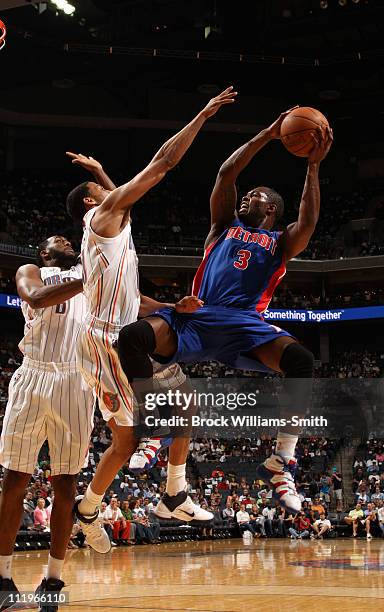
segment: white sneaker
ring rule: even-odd
[[[373,539],[371,538],[374,537],[370,534],[367,534],[367,540]]]
[[[197,521],[210,521],[215,517],[212,513],[205,510],[193,503],[192,499],[187,495],[186,491],[182,491],[176,495],[172,496],[165,493],[159,503],[154,510],[156,516],[163,519],[169,519],[173,518],[184,522]]]
[[[166,438],[145,438],[141,439],[138,448],[132,456],[129,463],[129,469],[133,471],[142,471],[151,469],[155,464],[162,449],[168,447],[173,442],[173,438],[168,437]]]
[[[108,535],[98,519],[98,510],[91,516],[81,514],[78,508],[79,505],[83,496],[77,496],[74,508],[75,514],[79,521],[81,528],[86,539],[87,544],[97,552],[104,554],[108,553],[111,549],[111,543]]]
[[[296,489],[294,481],[294,475],[297,463],[294,458],[286,462],[280,455],[272,454],[267,460],[256,468],[255,477],[270,485],[273,490],[273,497],[284,507],[289,511],[295,513],[299,512],[302,507],[301,501]]]

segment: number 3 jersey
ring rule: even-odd
[[[223,307],[255,310],[261,314],[266,310],[276,287],[283,277],[286,271],[284,254],[278,246],[278,242],[281,232],[249,227],[235,217],[231,227],[225,230],[217,240],[207,248],[203,259],[197,271],[193,286],[193,294],[197,296],[204,301],[205,305],[219,305]]]
[[[36,309],[32,309],[26,302],[22,302],[21,308],[25,319],[24,336],[19,345],[20,350],[25,356],[37,361],[58,363],[69,362],[76,363],[76,340],[78,332],[85,318],[86,312],[86,302],[84,293],[80,293],[68,300],[55,306]],[[41,278],[44,285],[55,285],[82,278],[82,267],[80,262],[68,270],[62,270],[58,267],[44,267],[40,269]]]

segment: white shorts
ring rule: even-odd
[[[47,439],[49,447],[51,471],[52,475],[76,474],[83,468],[87,458],[90,438],[93,426],[94,395],[86,385],[75,363],[44,363],[24,357],[21,367],[16,370],[10,382],[8,392],[8,401],[4,418],[0,442],[0,464],[11,470],[32,474],[36,466],[39,452],[42,445]]]
[[[110,324],[89,316],[80,331],[77,342],[77,358],[84,377],[89,386],[94,389],[99,401],[99,408],[106,423],[113,418],[119,426],[132,426],[136,424],[134,418],[134,409],[135,401],[132,389],[121,366],[116,347],[118,336],[122,326]],[[154,375],[154,390],[178,389],[185,381],[186,377],[177,363],[169,366],[165,366],[153,361]]]

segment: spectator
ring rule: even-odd
[[[22,524],[22,528],[28,530],[33,529],[34,525],[34,514],[35,506],[33,502],[33,495],[31,491],[27,491],[25,497],[23,501],[23,511]]]
[[[295,517],[293,522],[294,526],[289,528],[289,531],[291,539],[304,539],[310,537],[310,531],[309,531],[311,524],[311,520],[307,517],[303,511],[300,511]]]
[[[378,503],[377,512],[378,521],[381,532],[383,537],[384,537],[384,503],[381,499]]]
[[[275,507],[272,507],[268,504],[260,508],[262,516],[264,519],[264,532],[267,537],[272,537],[273,535],[273,519],[275,515],[276,511]]]
[[[227,499],[225,508],[224,508],[222,512],[222,516],[223,520],[229,523],[233,523],[234,522],[235,514],[234,510],[232,506],[232,501],[229,499]]]
[[[118,506],[118,501],[116,497],[112,497],[110,502],[105,511],[105,519],[109,520],[111,526],[113,531],[112,536],[113,541],[117,542],[119,541],[123,543],[128,544],[130,539],[130,523],[125,520],[121,510]]]
[[[320,479],[320,497],[328,506],[330,502],[330,490],[332,483],[332,481],[328,474],[323,474]]]
[[[108,535],[110,539],[112,546],[116,546],[116,544],[113,540],[113,526],[111,521],[107,516],[107,503],[104,501],[102,501],[99,511],[98,520],[100,521]]]
[[[365,519],[361,520],[361,524],[365,526],[366,536],[368,540],[372,539],[371,529],[374,525],[378,523],[376,510],[374,503],[368,503],[366,509],[364,512]]]
[[[242,504],[240,505],[240,509],[236,514],[236,520],[239,526],[241,533],[248,530],[249,531],[254,535],[256,534],[256,531],[253,525],[251,525],[250,520],[250,516],[248,512],[246,512],[245,506],[246,505]]]
[[[284,521],[286,512],[285,508],[284,508],[279,505],[276,506],[276,511],[273,520],[273,526],[275,535],[277,533],[278,537],[285,537],[286,533],[285,529],[285,525]]]
[[[311,516],[313,520],[315,520],[319,518],[320,514],[325,514],[325,509],[321,502],[319,497],[315,497],[314,502],[311,508]]]
[[[342,475],[338,472],[336,467],[334,467],[332,473],[332,484],[334,497],[336,501],[336,511],[341,513],[342,509],[343,490]]]
[[[371,501],[376,504],[380,501],[383,501],[384,499],[384,494],[382,491],[381,493],[380,485],[376,484],[374,493],[371,496]]]
[[[344,520],[348,525],[352,525],[353,535],[353,537],[357,537],[357,533],[360,520],[364,519],[364,513],[362,509],[361,503],[357,503],[354,509],[352,509],[344,519]]]
[[[50,514],[45,506],[45,498],[39,497],[37,501],[37,506],[34,511],[34,525],[37,529],[45,531],[49,531]]]
[[[323,539],[324,535],[328,534],[331,529],[331,524],[330,520],[326,518],[326,516],[324,512],[323,511],[320,515],[319,519],[318,519],[313,523],[312,527],[315,533],[314,536],[315,539]]]

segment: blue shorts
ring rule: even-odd
[[[192,314],[178,314],[174,308],[164,308],[157,311],[152,316],[158,316],[165,320],[175,332],[178,338],[178,349],[171,359],[162,359],[162,363],[184,362],[188,363],[215,360],[235,368],[265,372],[272,371],[260,362],[245,355],[253,348],[272,341],[282,336],[292,337],[289,333],[276,326],[265,322],[259,313],[255,311],[213,306],[204,306]],[[155,360],[159,360],[158,356],[154,356]]]

